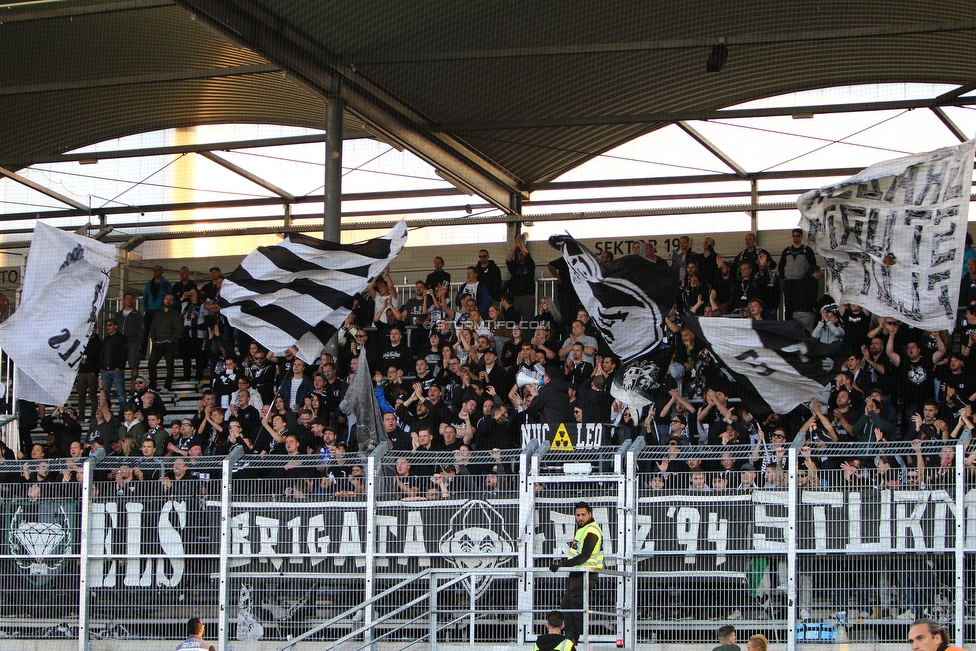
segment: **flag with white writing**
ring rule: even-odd
[[[664,315],[671,309],[677,290],[677,271],[665,264],[652,261],[641,255],[623,256],[603,265],[595,255],[571,236],[551,236],[550,245],[561,250],[577,294],[603,339],[623,364],[616,374],[611,393],[631,406],[639,408],[655,401],[663,386],[671,352],[665,346]]]
[[[952,330],[958,297],[972,183],[975,139],[957,146],[881,162],[844,181],[807,192],[798,199],[802,227],[812,248],[825,259],[828,273],[827,292],[838,302],[859,304],[875,314],[895,318],[921,330]]]
[[[111,270],[116,266],[117,249],[112,245],[60,230],[38,221],[34,231],[25,272],[21,303],[13,315],[0,325],[0,346],[16,363],[16,398],[50,405],[63,405],[68,398],[91,333],[96,326],[98,315],[108,290]]]
[[[346,245],[320,240],[299,234],[290,234],[280,245],[260,247],[247,256],[236,270],[226,277],[220,291],[221,313],[233,327],[239,328],[270,350],[280,353],[292,346],[298,347],[301,358],[307,362],[317,359],[329,340],[351,312],[355,299],[366,287],[370,279],[381,273],[399,254],[407,239],[406,223],[401,221],[385,236],[354,245]]]
[[[826,344],[806,335],[802,325],[796,321],[758,321],[747,319],[720,317],[699,318],[694,316],[685,316],[685,323],[730,375],[740,385],[739,396],[748,402],[747,397],[762,399],[774,412],[783,414],[817,396],[840,368],[842,343]]]

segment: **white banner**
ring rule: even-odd
[[[876,314],[895,318],[923,330],[953,329],[961,275],[976,139],[959,145],[879,163],[842,182],[805,193],[798,200],[802,226],[813,249],[826,260],[828,284],[827,291],[837,302],[857,303]]]
[[[21,304],[11,317],[0,326],[0,346],[16,363],[16,398],[45,404],[62,405],[67,399],[77,374],[77,368],[109,287],[109,273],[116,265],[116,247],[92,239],[61,231],[39,221],[35,228],[27,263]]]

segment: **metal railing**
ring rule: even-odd
[[[547,571],[574,536],[573,506],[585,499],[602,529],[606,567],[585,610],[588,620],[580,645],[622,642],[629,649],[647,643],[707,644],[721,623],[764,634],[787,647],[833,637],[868,643],[902,641],[911,619],[927,615],[944,623],[960,646],[975,633],[973,577],[976,572],[976,531],[973,453],[968,440],[858,445],[799,440],[787,445],[670,448],[645,446],[642,438],[596,451],[563,452],[534,441],[523,450],[464,455],[391,451],[382,447],[368,457],[253,457],[237,452],[227,457],[40,459],[0,464],[4,548],[0,552],[0,638],[63,640],[61,646],[96,651],[110,648],[109,640],[181,640],[187,617],[202,616],[221,649],[243,650],[319,642],[326,646],[388,641],[531,643],[565,590],[565,574]]]

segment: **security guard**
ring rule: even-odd
[[[533,647],[533,651],[573,651],[575,647],[572,641],[566,638],[562,633],[564,626],[564,619],[562,615],[559,611],[552,611],[548,614],[546,625],[547,629],[547,633],[539,637]]]
[[[209,644],[203,640],[204,630],[204,625],[201,619],[197,617],[191,617],[187,623],[187,628],[188,638],[177,647],[177,651],[215,651],[214,646]]]
[[[559,605],[564,612],[566,637],[576,645],[583,630],[583,607],[584,583],[588,577],[590,589],[590,598],[591,604],[597,581],[596,572],[604,568],[604,559],[601,551],[603,534],[601,528],[593,519],[591,506],[585,502],[578,502],[575,507],[574,511],[577,530],[566,559],[554,562],[550,567],[551,572],[556,572],[562,567],[577,568],[568,577],[566,590]]]

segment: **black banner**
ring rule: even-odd
[[[552,450],[563,451],[593,451],[598,450],[603,446],[605,433],[609,434],[612,426],[604,423],[569,423],[538,424],[530,423],[521,425],[522,443],[523,448],[531,441],[549,442]]]
[[[365,502],[332,500],[233,502],[231,510],[230,565],[232,577],[294,576],[361,577],[371,562],[379,577],[397,578],[430,568],[484,568],[517,566],[520,513],[518,499],[379,502],[375,514],[375,553],[367,553],[367,512]],[[219,502],[175,496],[168,499],[133,496],[94,501],[91,511],[89,582],[92,588],[138,587],[171,588],[183,585],[190,573],[216,573],[216,559],[185,559],[194,555],[219,555]],[[787,554],[788,492],[779,490],[759,490],[751,492],[642,494],[637,502],[634,554],[639,559],[655,559],[655,567],[702,571],[730,569],[736,556]],[[797,511],[797,550],[815,554],[951,552],[954,548],[957,511],[953,496],[945,490],[800,490]],[[41,584],[45,575],[58,573],[55,558],[77,553],[78,517],[63,501],[40,500],[26,508],[11,502],[3,519],[5,551],[24,574]],[[554,498],[536,497],[531,523],[536,565],[548,565],[548,559],[563,556],[574,534],[573,505],[581,496]],[[618,543],[617,498],[604,491],[587,498],[604,533],[603,555],[613,557]],[[966,519],[967,535],[976,538],[976,513]],[[975,495],[967,497],[967,508],[976,508]]]

